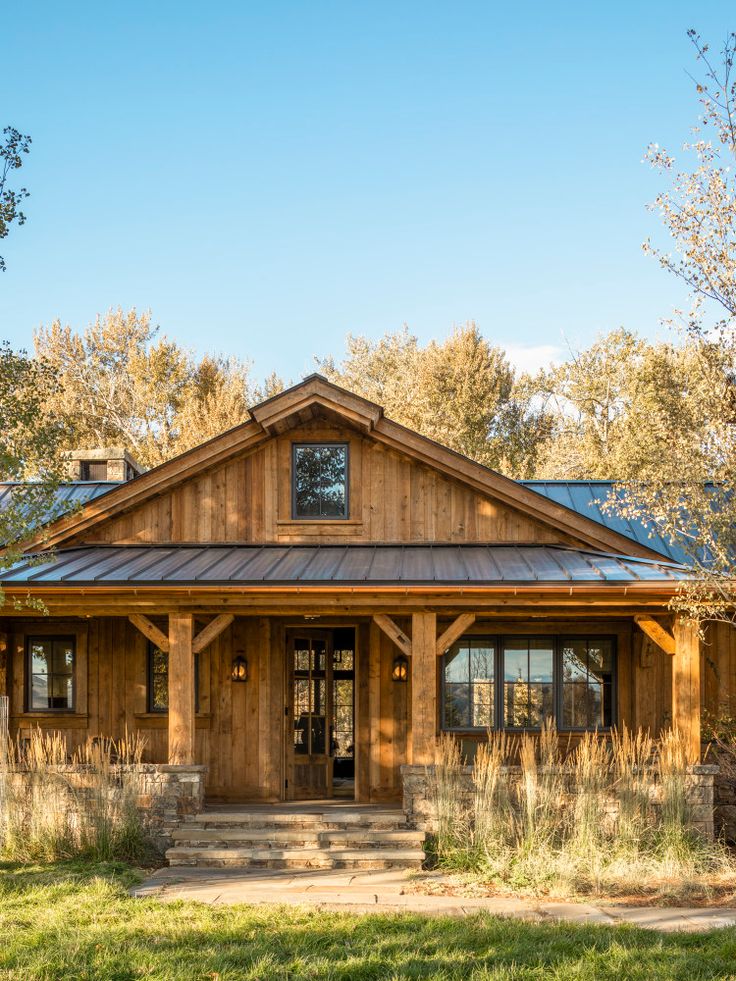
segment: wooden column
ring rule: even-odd
[[[411,763],[416,764],[430,764],[434,761],[437,726],[437,672],[438,660],[437,656],[436,613],[415,613],[412,617],[411,662]]]
[[[170,764],[182,765],[193,764],[195,760],[195,683],[194,656],[192,647],[193,637],[193,616],[188,614],[172,614],[169,618],[169,654],[168,687],[169,702],[168,725],[168,760]]]
[[[697,623],[677,616],[674,626],[675,651],[673,656],[672,673],[672,726],[679,728],[685,738],[691,762],[699,762],[701,752],[701,693],[700,642]]]

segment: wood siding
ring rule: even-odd
[[[7,689],[11,699],[11,726],[14,733],[37,726],[65,732],[70,752],[90,735],[122,737],[126,730],[145,735],[147,760],[162,762],[167,760],[167,715],[147,713],[147,639],[123,616],[84,619],[7,619],[0,629],[7,637]],[[199,654],[199,710],[196,717],[195,758],[208,766],[207,793],[213,799],[278,799],[284,793],[285,709],[285,638],[290,619],[273,617],[239,617]],[[401,795],[400,765],[408,760],[411,744],[412,682],[396,684],[390,675],[398,650],[378,626],[365,616],[346,621],[356,626],[356,783],[359,800],[396,801]],[[616,635],[618,651],[617,722],[650,730],[655,735],[672,721],[672,660],[628,619],[588,621],[561,617],[554,622],[478,620],[470,630],[477,635],[603,633]],[[41,633],[75,634],[77,641],[76,704],[74,713],[26,713],[25,637]],[[703,706],[712,715],[736,715],[736,631],[726,625],[711,627],[702,650]],[[231,682],[232,658],[241,651],[248,660],[248,682],[240,684]],[[398,627],[410,634],[411,618],[395,617]],[[438,635],[452,622],[444,618],[437,621]],[[467,749],[483,737],[463,737]],[[569,735],[560,734],[565,745]]]
[[[191,478],[176,487],[91,530],[75,542],[136,543],[171,542],[426,542],[528,542],[576,544],[574,539],[437,471],[350,429],[317,423],[292,430],[233,460]],[[350,515],[348,520],[293,520],[291,514],[291,446],[295,441],[318,440],[348,442],[350,447]]]

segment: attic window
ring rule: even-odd
[[[347,519],[349,515],[348,506],[348,446],[344,443],[311,443],[307,444],[294,444],[292,466],[292,518],[297,519]]]
[[[80,461],[80,477],[81,481],[107,481],[108,472],[107,461]]]

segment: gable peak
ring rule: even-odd
[[[251,418],[269,434],[278,434],[296,425],[302,424],[321,412],[340,417],[364,432],[371,432],[384,413],[382,407],[337,385],[318,373],[313,373],[298,383],[252,408],[250,412]]]

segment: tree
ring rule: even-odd
[[[3,544],[0,566],[7,568],[21,557],[24,542],[47,521],[64,513],[66,507],[57,501],[57,490],[65,472],[65,464],[62,448],[64,437],[63,425],[46,411],[46,400],[59,384],[51,365],[12,350],[6,341],[0,347],[0,480],[17,484],[4,498],[0,506],[0,540]],[[0,589],[0,606],[5,601]]]
[[[671,251],[647,241],[643,247],[688,288],[690,302],[687,311],[676,311],[672,322],[683,327],[688,337],[689,381],[685,405],[688,415],[687,424],[672,431],[667,453],[651,442],[640,447],[637,476],[626,483],[622,513],[653,519],[664,534],[679,541],[691,556],[695,578],[679,594],[674,606],[697,619],[733,619],[736,606],[736,348],[736,85],[733,74],[736,34],[729,34],[717,64],[695,31],[688,32],[704,75],[694,83],[703,111],[694,141],[684,144],[684,154],[693,161],[689,169],[675,170],[675,159],[657,145],[650,146],[648,157],[657,172],[669,182],[653,204],[671,241]]]
[[[57,321],[37,332],[34,339],[37,356],[48,362],[58,374],[59,386],[49,397],[46,408],[64,422],[68,447],[124,444],[144,466],[151,467],[244,421],[248,407],[261,396],[261,391],[250,382],[248,363],[207,355],[199,360],[173,341],[159,335],[158,328],[152,324],[150,314],[118,309],[96,318],[81,334]],[[272,377],[266,385],[275,386],[280,382]]]
[[[0,240],[6,238],[13,224],[21,225],[25,223],[26,217],[20,207],[22,200],[30,195],[24,187],[14,189],[9,186],[11,174],[22,167],[24,155],[30,153],[31,137],[22,134],[16,129],[9,126],[3,129],[3,139],[0,143]],[[6,265],[4,258],[0,255],[0,271],[5,271]]]
[[[685,446],[707,439],[707,423],[701,412],[703,381],[721,393],[727,385],[729,363],[716,348],[706,351],[691,338],[680,344],[646,341],[620,328],[606,335],[581,352],[572,352],[568,361],[535,377],[529,384],[548,412],[550,434],[539,452],[539,476],[554,479],[597,479],[623,481],[636,479],[647,466],[658,467],[658,462],[670,455],[673,439]]]
[[[431,341],[424,349],[406,327],[375,342],[363,337],[347,336],[347,356],[337,365],[332,357],[317,361],[318,368],[331,380],[384,406],[387,416],[488,466],[514,476],[528,476],[533,470],[536,453],[544,433],[543,419],[533,408],[531,399],[517,379],[503,352],[487,342],[473,322],[454,330],[443,342]]]

